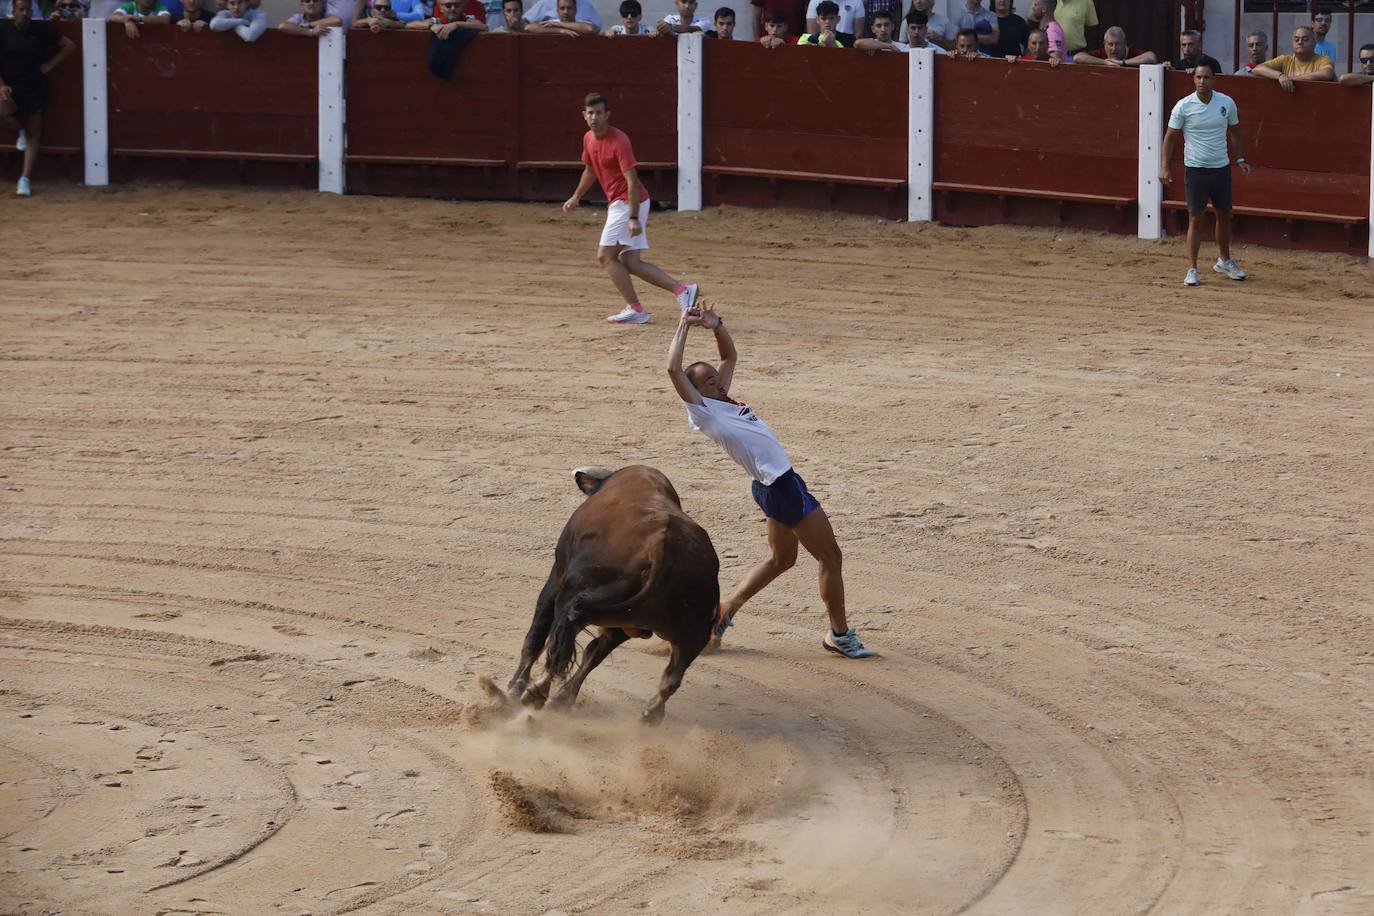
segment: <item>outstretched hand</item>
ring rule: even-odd
[[[683,321],[690,326],[698,326],[713,330],[721,324],[721,317],[710,307],[705,305],[703,300],[698,300],[698,304],[687,310],[683,314]]]

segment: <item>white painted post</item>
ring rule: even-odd
[[[929,221],[933,220],[934,100],[934,82],[935,52],[928,48],[912,50],[908,56],[909,65],[908,118],[908,222]]]
[[[332,27],[318,43],[318,186],[320,192],[343,194],[345,190],[345,175],[344,164],[345,116],[344,84],[345,76],[345,29]]]
[[[1160,239],[1163,235],[1162,212],[1163,187],[1159,179],[1162,141],[1165,123],[1164,65],[1146,65],[1139,68],[1139,139],[1138,162],[1138,237],[1142,239]]]
[[[701,172],[703,161],[703,47],[704,37],[700,32],[680,34],[676,40],[678,81],[677,126],[678,147],[677,156],[677,210],[682,211],[698,211],[702,209],[702,191]]]
[[[108,69],[107,64],[106,19],[83,19],[82,65],[83,69],[83,125],[84,179],[87,186],[107,186],[109,181],[108,92]]]

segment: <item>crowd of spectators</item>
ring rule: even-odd
[[[1100,48],[1088,48],[1088,30],[1100,25],[1095,0],[957,0],[963,5],[953,17],[934,11],[934,0],[909,0],[903,16],[903,0],[751,0],[755,40],[767,48],[794,46],[856,49],[870,54],[930,48],[938,54],[967,59],[985,58],[1108,67],[1133,67],[1161,62],[1156,51],[1132,45],[1120,25],[1106,28]],[[675,10],[655,23],[645,21],[641,0],[622,0],[618,21],[607,27],[590,0],[539,0],[526,10],[522,0],[505,0],[498,15],[480,0],[299,0],[299,11],[277,27],[283,33],[317,37],[338,26],[372,30],[422,29],[445,39],[462,30],[563,36],[668,37],[694,32],[725,40],[736,39],[737,12],[729,6],[716,7],[709,18],[699,14],[697,0],[674,0]],[[123,24],[130,37],[137,37],[141,27],[171,25],[186,31],[232,31],[245,41],[256,41],[269,27],[260,0],[104,0],[110,21]],[[1247,58],[1234,73],[1276,80],[1288,92],[1300,81],[1336,81],[1335,48],[1327,38],[1332,22],[1332,13],[1320,10],[1294,30],[1291,53],[1271,56],[1268,35],[1259,29],[1246,35]],[[1220,74],[1220,64],[1203,50],[1203,35],[1188,29],[1179,36],[1179,57],[1163,62],[1173,69],[1188,72],[1203,62]],[[92,0],[43,0],[35,5],[36,18],[79,19],[92,15]],[[1338,80],[1347,85],[1368,85],[1370,44],[1360,48],[1359,70]],[[13,0],[0,0],[0,18],[7,16]],[[1024,2],[1024,17],[1014,8]]]

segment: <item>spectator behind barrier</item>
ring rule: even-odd
[[[679,34],[683,34],[691,32],[705,32],[710,30],[711,24],[705,20],[696,16],[697,0],[675,0],[677,12],[664,17],[656,26],[656,33],[660,36],[668,36],[675,37]]]
[[[991,55],[1007,58],[1015,58],[1025,53],[1027,41],[1030,29],[1025,19],[1015,13],[1013,0],[993,0],[993,9],[997,16],[999,41],[989,51]]]
[[[1125,30],[1117,26],[1112,26],[1104,34],[1104,47],[1092,52],[1080,52],[1074,56],[1074,63],[1103,66],[1126,67],[1137,67],[1143,64],[1155,64],[1158,58],[1152,51],[1133,53],[1134,49],[1129,47]]]
[[[47,75],[75,50],[75,44],[50,23],[34,20],[32,0],[15,0],[12,19],[0,21],[0,125],[19,129],[17,150],[23,153],[22,171],[16,189],[16,196],[31,197],[31,173],[40,150],[44,112],[47,106]]]
[[[838,9],[837,22],[834,31],[839,35],[851,35],[851,41],[843,46],[852,48],[853,36],[863,33],[867,27],[865,20],[866,13],[863,0],[833,0]],[[814,34],[819,31],[819,4],[822,0],[810,0],[807,12],[807,33]]]
[[[205,0],[183,0],[183,9],[182,16],[175,24],[184,32],[194,31],[199,32],[204,31],[213,19],[214,14],[204,9]]]
[[[970,30],[975,33],[977,45],[980,50],[993,48],[997,45],[1000,35],[997,15],[991,11],[982,8],[981,0],[964,0],[964,9],[953,18],[954,25],[958,31]]]
[[[1234,74],[1248,76],[1252,75],[1255,67],[1269,59],[1269,44],[1267,34],[1260,30],[1249,32],[1246,39],[1248,55],[1247,61]]]
[[[775,12],[783,14],[786,29],[776,37],[785,37],[789,35],[801,35],[806,29],[806,12],[808,8],[808,0],[753,0],[755,34],[766,47],[775,47],[762,41],[768,34],[767,29],[768,15]]]
[[[578,18],[578,7],[577,0],[558,0],[556,7],[556,18],[537,22],[530,21],[525,30],[530,33],[559,35],[573,38],[599,34],[599,29],[590,22]],[[478,0],[469,0],[470,3]]]
[[[1058,0],[1053,11],[1053,21],[1058,24],[1063,33],[1065,45],[1063,59],[1071,62],[1074,54],[1086,49],[1086,28],[1099,25],[1094,0]],[[1047,26],[1049,20],[1037,17],[1033,23],[1045,28],[1050,39],[1052,55],[1054,53],[1055,35],[1051,34]]]
[[[398,18],[393,4],[404,0],[372,0],[371,6],[363,9],[362,5],[355,9],[355,17],[351,27],[357,29],[368,29],[375,33],[388,29],[404,29],[406,24]]]
[[[642,36],[655,34],[655,30],[644,25],[642,21],[642,6],[639,0],[623,0],[618,11],[622,21],[612,26],[605,32],[609,36]]]
[[[950,52],[951,57],[970,60],[990,57],[979,49],[978,34],[974,29],[966,28],[958,31],[956,35],[956,45],[954,51]]]
[[[1060,63],[1059,59],[1050,57],[1048,38],[1044,30],[1036,28],[1030,31],[1027,37],[1026,53],[1019,56],[1007,55],[1006,60],[1010,63],[1014,63],[1020,60],[1047,62],[1052,66],[1056,66]]]
[[[502,9],[503,23],[498,28],[490,30],[499,33],[520,34],[526,30],[527,23],[524,16],[523,0],[503,0]]]
[[[463,30],[486,31],[485,6],[480,0],[438,0],[435,7],[435,16],[431,18],[407,23],[404,28],[415,30],[428,30],[440,39],[449,39],[455,32]],[[565,0],[571,10],[575,6],[574,0]],[[591,33],[595,34],[594,27]]]
[[[867,37],[874,37],[873,20],[875,15],[881,11],[887,11],[895,28],[900,25],[902,17],[902,0],[863,0],[863,10],[864,34],[856,33],[856,38]]]
[[[1332,13],[1328,11],[1321,11],[1314,2],[1313,6],[1312,25],[1314,36],[1314,43],[1313,54],[1327,56],[1333,63],[1333,68],[1337,60],[1337,51],[1335,45],[1327,39],[1333,20]]]
[[[124,24],[126,34],[131,38],[137,38],[139,34],[139,24],[158,25],[171,23],[171,14],[162,0],[130,0],[117,8],[109,17],[110,22]]]
[[[268,30],[268,15],[259,9],[252,8],[246,0],[226,0],[226,9],[216,13],[211,22],[210,29],[217,32],[233,30],[244,42],[252,42],[258,40]]]
[[[717,38],[725,40],[733,40],[736,23],[736,13],[731,7],[719,7],[714,14],[712,22],[714,28],[706,33],[707,37]]]
[[[89,15],[89,0],[57,0],[50,16],[50,20],[79,20],[85,18]]]
[[[1031,23],[1039,23],[1038,27],[1045,33],[1048,51],[1048,58],[1052,65],[1056,66],[1067,59],[1065,34],[1063,28],[1057,20],[1058,10],[1058,0],[1033,0],[1031,11]]]
[[[1278,80],[1282,88],[1288,92],[1294,91],[1296,81],[1331,81],[1335,79],[1334,65],[1328,56],[1314,54],[1315,36],[1310,26],[1298,26],[1293,33],[1293,53],[1276,57],[1254,68],[1253,75]]]
[[[558,20],[558,0],[538,0],[525,14],[524,18],[528,24]],[[574,21],[593,24],[598,32],[605,28],[604,23],[591,0],[577,0]]]
[[[874,37],[857,39],[854,45],[856,49],[869,52],[870,56],[878,52],[905,52],[909,51],[909,46],[903,43],[894,41],[895,23],[890,12],[884,9],[874,12],[870,25]]]
[[[908,40],[906,44],[908,50],[923,50],[929,48],[939,55],[948,54],[943,48],[933,42],[929,29],[928,15],[913,7],[906,18],[906,25]]]
[[[787,16],[780,10],[771,10],[764,15],[764,33],[759,39],[759,43],[770,50],[790,44],[787,34]]]
[[[796,45],[832,48],[844,48],[853,47],[854,41],[853,34],[838,32],[839,6],[834,0],[820,0],[815,8],[816,16],[815,21],[819,32],[813,33],[809,32],[799,37]]]
[[[1358,53],[1358,58],[1361,68],[1361,72],[1341,75],[1339,82],[1346,86],[1360,86],[1374,84],[1374,43],[1368,43],[1361,46]]]
[[[1207,63],[1211,68],[1214,75],[1222,72],[1219,63],[1209,55],[1205,54],[1203,50],[1203,38],[1202,33],[1196,30],[1184,30],[1180,36],[1180,58],[1170,62],[1171,69],[1191,73],[1194,67],[1201,63]]]
[[[918,11],[926,15],[928,19],[926,41],[946,51],[953,49],[956,30],[952,22],[944,16],[932,11],[933,0],[912,0],[908,15],[908,23],[910,13]],[[905,37],[906,42],[911,47],[920,47],[911,37],[908,31]]]
[[[278,26],[279,31],[289,34],[309,36],[318,38],[326,34],[330,27],[342,27],[342,16],[331,14],[324,0],[299,0],[300,11]]]

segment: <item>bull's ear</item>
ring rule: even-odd
[[[593,495],[614,472],[607,468],[596,466],[589,466],[574,469],[573,473],[576,484],[586,495]]]

